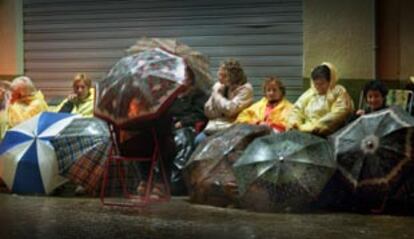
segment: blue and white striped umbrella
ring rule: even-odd
[[[3,141],[0,145],[0,176],[11,191],[17,193],[38,193],[49,194],[56,188],[65,182],[65,179],[58,174],[58,165],[55,152],[50,140],[62,130],[74,119],[80,117],[75,115],[64,113],[58,113],[44,112],[26,121],[7,131]]]

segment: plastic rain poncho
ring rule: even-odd
[[[300,131],[314,133],[321,135],[327,135],[335,131],[344,123],[346,119],[353,110],[353,103],[351,98],[344,87],[336,84],[337,80],[335,67],[329,63],[322,63],[330,68],[331,74],[330,85],[328,91],[325,95],[319,95],[314,86],[312,80],[310,89],[303,93],[294,105],[294,109],[288,118],[289,120],[290,127],[297,127]]]
[[[48,106],[41,91],[37,91],[33,96],[29,96],[21,99],[9,105],[7,112],[8,123],[9,129],[24,121],[46,110],[47,112]]]

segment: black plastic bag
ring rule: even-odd
[[[174,138],[176,149],[176,154],[172,164],[171,181],[171,191],[173,195],[187,195],[187,189],[182,175],[182,171],[187,162],[191,156],[191,155],[194,150],[194,141],[196,133],[192,127],[184,127],[174,131]]]

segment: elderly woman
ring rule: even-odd
[[[204,107],[204,111],[209,120],[207,125],[203,132],[198,135],[195,141],[197,144],[205,139],[207,135],[210,135],[220,130],[229,128],[234,122],[240,112],[251,105],[253,101],[253,86],[249,83],[240,63],[236,60],[230,59],[221,64],[218,73],[218,82],[213,87],[211,95],[206,103]]]
[[[343,86],[336,84],[337,80],[336,71],[333,65],[329,63],[323,63],[312,70],[311,77],[311,88],[304,92],[296,102],[293,110],[289,117],[289,121],[291,128],[298,129],[301,131],[316,134],[322,136],[326,136],[335,131],[344,124],[345,121],[352,112],[353,108],[353,103],[351,98]]]
[[[11,84],[10,88],[11,94],[9,105],[7,108],[7,120],[9,128],[13,127],[22,122],[36,115],[41,112],[45,111],[49,108],[47,104],[42,93],[36,89],[33,83],[30,78],[25,76],[21,76],[14,79]]]
[[[81,73],[74,76],[73,83],[72,82],[73,91],[57,108],[59,112],[66,112],[75,114],[79,114],[85,117],[92,117],[93,115],[94,90],[92,87],[92,81],[85,73]]]
[[[6,131],[8,126],[7,123],[7,113],[6,115],[7,105],[9,100],[9,96],[10,82],[6,81],[0,81],[0,139],[2,139]]]
[[[285,97],[285,88],[281,81],[277,77],[271,76],[265,79],[263,86],[263,92],[265,96],[259,101],[249,107],[241,112],[238,116],[236,120],[237,123],[259,124],[263,124],[267,125],[273,129],[278,132],[284,132],[287,126],[287,117],[291,110],[292,110],[293,106]]]

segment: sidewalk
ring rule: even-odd
[[[343,213],[272,214],[257,213],[234,209],[226,209],[190,204],[185,197],[173,198],[171,202],[139,210],[120,208],[109,208],[101,206],[99,199],[84,197],[50,197],[20,196],[0,193],[0,238],[86,238],[188,238],[205,239],[233,238],[237,239],[252,238],[368,238],[414,238],[414,217],[360,215]]]

